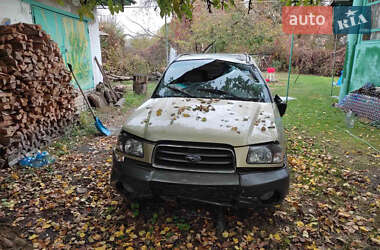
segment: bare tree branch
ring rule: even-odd
[[[139,33],[135,33],[135,34],[144,35],[152,37],[164,38],[163,37],[156,34],[149,30],[139,23],[127,17],[128,21],[129,21],[134,24],[141,28],[145,33],[143,34]]]

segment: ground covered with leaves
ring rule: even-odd
[[[47,149],[57,158],[55,164],[42,168],[14,167],[0,170],[0,248],[46,248],[69,249],[73,248],[122,249],[140,248],[144,249],[189,248],[206,249],[210,248],[265,249],[291,248],[295,249],[356,248],[380,248],[379,219],[380,198],[379,167],[380,155],[355,141],[346,138],[344,132],[338,136],[334,131],[325,129],[334,126],[324,126],[337,116],[329,102],[306,109],[300,98],[290,103],[289,113],[285,118],[288,140],[288,159],[291,176],[290,192],[282,204],[272,209],[254,210],[244,210],[228,209],[225,214],[226,228],[222,233],[216,233],[216,207],[192,203],[165,202],[160,200],[141,202],[125,201],[109,184],[112,161],[111,157],[112,149],[116,142],[116,136],[104,137],[83,135],[57,142]],[[361,125],[353,131],[376,143],[375,131]],[[319,108],[328,114],[318,121],[320,134],[306,114],[312,114]],[[110,126],[124,112],[112,114],[106,126]],[[302,117],[310,126],[302,127],[302,122],[297,123]],[[297,104],[302,108],[297,114]],[[314,130],[307,130],[312,124]],[[305,95],[305,88],[300,95]]]
[[[380,246],[377,215],[380,206],[378,178],[369,170],[356,171],[345,165],[333,155],[314,145],[314,140],[303,135],[296,129],[288,130],[289,140],[288,158],[292,176],[290,192],[284,202],[273,210],[252,210],[244,211],[231,209],[226,212],[226,230],[220,234],[216,233],[214,207],[195,204],[169,203],[161,201],[150,201],[142,203],[124,202],[122,197],[109,185],[112,148],[116,141],[116,137],[96,137],[84,138],[74,147],[69,150],[64,147],[55,164],[41,169],[18,167],[1,170],[1,207],[0,216],[21,232],[20,237],[26,239],[34,248],[74,248],[87,247],[103,249],[110,248],[210,248],[282,248],[293,247],[297,248],[340,247],[360,248]]]

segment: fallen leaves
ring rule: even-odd
[[[297,221],[296,224],[298,228],[303,228],[304,227],[304,223],[301,221]]]
[[[375,238],[371,237],[370,240],[377,245],[380,246],[380,235],[379,235]]]
[[[281,236],[277,233],[273,235],[274,239],[278,241],[281,241]]]
[[[138,248],[142,249],[189,248],[268,249],[291,248],[305,249],[346,247],[351,248],[375,248],[380,246],[380,239],[376,219],[380,203],[379,195],[380,187],[368,178],[368,172],[354,170],[349,166],[335,164],[331,153],[315,149],[313,140],[295,133],[289,135],[288,160],[292,178],[290,192],[283,204],[272,210],[251,210],[245,215],[229,209],[225,216],[227,226],[221,235],[217,235],[213,213],[215,209],[211,206],[184,205],[168,202],[125,203],[122,198],[109,184],[111,165],[110,161],[111,149],[116,141],[115,137],[89,139],[83,144],[90,145],[93,151],[83,153],[72,149],[49,168],[34,169],[15,167],[10,170],[0,170],[1,217],[10,218],[12,224],[21,228],[20,234],[36,248],[76,248],[109,249],[114,248],[133,249]],[[176,117],[179,109],[182,117],[194,118],[191,109],[178,107],[178,111],[171,117]],[[200,112],[199,121],[206,117]],[[238,131],[238,127],[231,127],[232,132]]]
[[[29,240],[33,240],[37,238],[39,236],[35,234],[34,234],[29,237],[28,238]]]
[[[237,127],[232,127],[231,130],[239,134],[240,134],[240,132]]]
[[[181,116],[187,118],[191,117],[193,111],[193,116],[196,117],[196,120],[200,120],[204,122],[207,121],[207,117],[203,117],[203,118],[198,115],[195,115],[199,113],[200,111],[203,115],[211,111],[215,111],[215,109],[211,104],[216,101],[212,99],[206,101],[202,99],[198,99],[202,104],[198,105],[196,104],[191,106],[187,105],[182,106],[174,105],[173,108],[177,110],[176,112],[171,114],[170,117],[170,125],[172,125],[173,124],[175,120],[179,119]],[[203,105],[203,104],[207,104],[208,105]]]

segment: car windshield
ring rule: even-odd
[[[270,102],[269,94],[264,82],[259,76],[257,71],[253,70],[253,66],[249,65],[219,60],[209,59],[205,60],[195,60],[177,61],[170,65],[155,91],[153,97],[183,97],[206,98],[226,99],[250,101],[261,102]]]

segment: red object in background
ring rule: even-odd
[[[282,28],[284,33],[289,34],[332,34],[333,12],[333,8],[330,6],[283,6],[282,9]]]
[[[267,69],[267,73],[275,73],[275,71],[276,71],[274,67],[270,67],[268,68]]]
[[[270,82],[270,81],[267,77],[265,80],[267,83]]]

